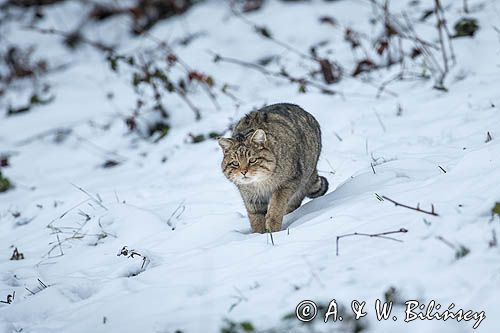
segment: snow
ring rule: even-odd
[[[228,318],[234,322],[249,321],[260,331],[281,326],[281,319],[305,299],[328,304],[333,298],[349,308],[351,300],[367,301],[366,332],[498,332],[500,297],[499,247],[488,247],[493,233],[498,234],[499,217],[491,217],[491,209],[500,199],[500,88],[500,36],[493,28],[500,15],[500,5],[494,0],[469,2],[482,27],[474,38],[454,39],[457,62],[446,81],[448,93],[432,89],[432,80],[395,82],[387,87],[398,97],[385,93],[376,99],[378,85],[398,72],[397,68],[370,73],[373,85],[347,77],[332,89],[343,91],[343,96],[323,95],[312,88],[305,94],[298,93],[298,87],[233,64],[214,63],[211,52],[248,61],[275,54],[291,72],[302,73],[312,65],[252,32],[252,28],[232,15],[227,6],[213,0],[195,7],[184,16],[162,22],[151,31],[155,37],[172,41],[189,33],[206,32],[188,46],[175,49],[184,61],[216,78],[239,88],[234,92],[242,101],[239,107],[220,94],[218,111],[202,91],[194,92],[194,101],[202,111],[202,120],[196,123],[190,109],[179,99],[167,97],[173,130],[157,145],[128,134],[122,118],[130,113],[136,100],[125,75],[110,72],[103,56],[88,48],[74,54],[64,49],[57,38],[14,27],[8,36],[9,40],[40,41],[39,51],[56,64],[72,63],[68,69],[50,75],[56,101],[19,116],[5,117],[0,123],[0,153],[11,152],[11,167],[1,170],[17,187],[0,195],[0,301],[15,290],[13,304],[0,304],[0,332],[217,332]],[[252,108],[277,102],[295,102],[314,115],[322,126],[324,146],[318,168],[331,184],[327,195],[307,202],[285,218],[283,231],[273,234],[273,245],[269,235],[251,234],[244,207],[236,188],[225,179],[220,169],[221,153],[215,139],[191,145],[187,135],[221,131]],[[373,37],[377,32],[367,23],[373,10],[368,1],[346,1],[287,4],[271,0],[261,11],[247,15],[253,22],[267,25],[275,37],[302,50],[322,40],[329,39],[334,58],[348,68],[354,68],[353,54],[343,39],[343,28],[318,24],[319,15],[332,15],[343,27],[351,26]],[[402,300],[436,301],[446,308],[452,303],[463,310],[485,311],[486,319],[473,331],[473,321],[403,321],[404,306],[394,306],[398,320],[377,321],[372,306],[393,285]],[[154,45],[148,38],[131,38],[126,32],[126,19],[120,18],[104,24],[93,36],[114,41],[127,51]],[[80,5],[72,2],[48,9],[44,26],[64,29],[72,26]],[[402,229],[409,232],[391,235],[403,242],[358,236],[341,238],[336,257],[336,236],[349,233],[377,233]],[[55,144],[53,135],[26,141],[33,136],[55,128],[72,128],[72,132],[61,142]],[[399,207],[376,196],[384,196],[410,206],[430,210],[433,204],[438,217]],[[449,23],[462,16],[461,1],[446,1]],[[456,259],[455,251],[437,237],[471,250],[466,256]],[[323,323],[320,314],[314,327],[322,333],[342,323]],[[124,246],[142,255],[131,258],[117,255]],[[109,169],[99,167],[110,157],[124,162]],[[15,245],[26,259],[8,261]],[[427,36],[434,34],[430,22],[418,26]],[[407,1],[394,2],[394,11],[408,8]],[[77,228],[84,237],[65,241]],[[15,102],[14,96],[8,96],[0,105]],[[59,235],[60,247],[54,228],[69,232]],[[107,92],[114,92],[113,100],[106,99]],[[494,140],[484,142],[489,131]],[[431,0],[417,8],[429,7]],[[420,10],[409,13],[418,18]]]

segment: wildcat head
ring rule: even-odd
[[[228,179],[234,183],[240,185],[252,184],[256,185],[261,182],[268,180],[276,167],[276,160],[274,155],[270,150],[267,144],[267,140],[265,131],[258,129],[246,137],[238,133],[235,138],[220,138],[218,141],[224,152],[224,157],[221,165],[223,172]]]

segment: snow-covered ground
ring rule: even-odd
[[[499,217],[492,217],[492,208],[500,198],[500,35],[494,28],[500,17],[500,4],[493,0],[469,1],[473,17],[477,18],[481,27],[474,38],[454,39],[457,61],[446,81],[448,92],[432,89],[433,80],[397,81],[386,88],[392,91],[375,98],[379,84],[399,71],[396,66],[370,73],[371,83],[348,77],[330,88],[342,91],[343,95],[324,95],[312,88],[302,95],[296,86],[241,66],[222,62],[213,63],[213,52],[251,62],[270,55],[281,55],[281,63],[292,71],[304,73],[312,64],[256,34],[248,24],[233,15],[226,4],[213,1],[193,7],[186,15],[162,22],[150,32],[155,38],[171,41],[191,33],[204,32],[199,39],[175,50],[187,63],[239,89],[231,91],[242,101],[237,109],[233,100],[219,93],[219,111],[201,90],[191,97],[203,114],[199,123],[183,101],[167,97],[173,127],[166,137],[155,144],[128,133],[122,116],[130,114],[136,100],[125,76],[111,72],[103,56],[89,47],[74,54],[64,49],[58,38],[14,27],[7,34],[11,41],[37,42],[40,54],[48,55],[54,64],[71,63],[69,69],[51,74],[55,102],[20,115],[0,119],[0,153],[10,153],[10,167],[1,170],[15,185],[15,189],[0,194],[0,301],[16,291],[12,304],[0,303],[0,332],[219,332],[227,322],[249,322],[256,331],[293,332],[284,324],[299,327],[298,319],[281,320],[304,299],[326,304],[333,299],[349,308],[352,300],[366,301],[367,317],[360,319],[367,332],[497,332],[500,328],[500,247],[489,245],[499,230]],[[221,153],[215,139],[191,144],[188,135],[220,131],[253,108],[277,102],[294,102],[313,114],[322,126],[324,148],[319,163],[319,172],[331,182],[327,195],[308,202],[285,218],[284,231],[273,234],[273,245],[269,235],[251,234],[244,207],[236,188],[225,179],[220,169]],[[261,10],[246,16],[256,23],[266,25],[276,38],[305,52],[311,45],[327,39],[334,58],[350,70],[355,66],[351,49],[343,39],[343,27],[352,26],[370,36],[378,33],[369,23],[373,8],[368,1],[342,1],[287,4],[272,0]],[[474,321],[417,320],[404,323],[404,305],[393,306],[397,320],[376,320],[374,306],[393,286],[398,303],[413,300],[438,302],[442,307],[486,312],[486,317],[474,331]],[[125,52],[153,45],[151,39],[129,37],[123,17],[102,24],[92,37],[119,43]],[[71,30],[81,5],[73,2],[47,10],[43,26]],[[403,242],[358,236],[341,238],[337,257],[336,239],[340,234],[388,232],[403,228],[409,232],[391,235]],[[324,309],[315,320],[315,333],[348,328],[344,323],[322,322]],[[463,15],[461,1],[445,1],[448,21],[454,22]],[[394,11],[408,10],[417,18],[432,0],[410,8],[406,1],[397,2]],[[55,143],[55,135],[36,136],[56,128],[72,128],[72,132]],[[428,211],[435,206],[435,216],[393,205],[381,196]],[[319,16],[332,15],[341,25],[320,24]],[[434,18],[418,27],[432,37]],[[24,254],[24,260],[9,260],[15,246]],[[117,255],[124,246],[140,254],[132,257]],[[110,169],[100,167],[110,158],[123,163]],[[2,103],[15,103],[15,97],[7,96]],[[488,131],[493,139],[485,143]]]

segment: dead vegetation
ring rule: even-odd
[[[72,206],[50,222],[46,227],[51,231],[51,235],[55,235],[56,239],[49,243],[50,248],[44,256],[45,260],[59,257],[65,255],[64,248],[70,248],[73,242],[81,241],[87,238],[89,241],[89,245],[95,246],[99,245],[102,241],[109,237],[116,238],[116,235],[106,231],[101,222],[101,218],[95,218],[80,207],[85,204],[93,210],[107,211],[108,210],[99,194],[92,194],[83,188],[79,186],[72,184],[75,188],[83,193],[87,198]],[[73,215],[71,219],[67,218],[69,214]],[[88,230],[97,230],[97,232],[91,232]],[[66,218],[71,222],[66,222]]]
[[[446,91],[445,81],[456,62],[452,39],[464,35],[472,36],[478,27],[471,20],[463,19],[455,25],[456,34],[452,34],[445,16],[445,11],[440,0],[434,0],[434,7],[428,10],[421,16],[420,21],[424,22],[432,16],[435,21],[435,27],[437,43],[432,40],[425,40],[417,31],[418,22],[406,12],[398,13],[392,12],[388,1],[371,1],[373,13],[371,23],[376,33],[372,38],[350,26],[342,26],[336,18],[325,15],[319,17],[319,24],[330,26],[333,31],[343,32],[343,38],[352,50],[354,66],[349,70],[349,64],[342,64],[328,55],[328,41],[321,41],[309,48],[309,52],[305,52],[280,40],[268,27],[254,23],[245,16],[245,12],[259,10],[263,2],[257,4],[253,2],[233,3],[232,10],[234,16],[250,26],[254,32],[263,38],[274,43],[288,54],[293,54],[302,62],[309,63],[318,69],[299,75],[292,75],[284,65],[275,70],[268,66],[271,62],[263,64],[246,60],[231,58],[215,52],[214,61],[230,63],[261,72],[265,76],[280,78],[298,86],[298,92],[305,93],[312,87],[323,93],[334,95],[341,92],[328,86],[341,82],[347,75],[368,84],[378,86],[377,97],[385,93],[393,96],[395,94],[387,90],[388,86],[397,81],[433,79],[435,89]],[[391,77],[377,84],[369,74],[382,69],[391,69],[396,66],[400,68]],[[248,5],[251,10],[246,9]]]
[[[175,47],[185,47],[194,40],[203,36],[203,32],[189,35],[182,39],[167,42],[154,36],[150,30],[161,21],[183,14],[202,0],[163,1],[153,0],[135,0],[125,4],[111,3],[79,2],[84,9],[75,29],[66,31],[42,28],[37,24],[44,16],[45,8],[66,0],[11,0],[2,5],[3,13],[0,17],[0,25],[18,19],[26,20],[26,27],[33,31],[61,39],[62,43],[76,52],[83,46],[90,46],[105,57],[110,69],[118,75],[127,77],[137,97],[127,114],[119,113],[129,132],[156,143],[168,135],[171,128],[170,116],[172,107],[181,101],[193,114],[195,120],[200,120],[208,102],[214,110],[220,110],[220,98],[228,98],[237,108],[241,101],[235,94],[236,87],[218,79],[213,75],[184,61],[176,51]],[[359,31],[354,27],[341,24],[340,20],[330,15],[320,15],[317,22],[340,35],[352,51],[353,59],[348,63],[341,63],[332,56],[332,47],[327,40],[320,40],[307,47],[299,47],[286,42],[265,25],[254,22],[247,14],[264,9],[266,1],[261,0],[229,1],[232,17],[248,25],[249,31],[274,44],[277,51],[296,59],[302,70],[292,70],[293,63],[283,63],[280,55],[272,54],[262,59],[251,60],[229,57],[211,49],[214,62],[224,65],[231,64],[259,72],[264,76],[288,82],[292,88],[303,94],[313,91],[344,98],[349,95],[338,88],[338,84],[349,77],[377,89],[376,97],[397,95],[387,88],[396,81],[433,79],[434,88],[447,91],[446,80],[456,62],[452,41],[453,37],[474,36],[479,26],[477,19],[463,18],[454,25],[455,33],[451,32],[440,0],[434,0],[434,6],[421,13],[417,19],[406,12],[396,13],[392,11],[388,1],[370,0],[372,11],[371,23],[373,33]],[[26,48],[11,44],[6,48],[0,48],[0,96],[15,88],[27,91],[27,102],[7,107],[7,116],[28,112],[37,107],[51,103],[55,97],[50,90],[50,86],[44,78],[53,71],[65,67],[50,65],[46,59],[36,57],[34,47]],[[87,29],[122,15],[130,18],[130,32],[149,42],[152,46],[136,51],[125,53],[119,51],[119,45],[110,45],[87,36]],[[426,40],[418,33],[419,25],[434,20],[435,36],[434,40]],[[109,159],[104,162],[103,167],[113,167],[120,164],[119,160]],[[14,84],[22,81],[30,82],[31,88]],[[382,69],[390,70],[390,77],[379,75]],[[191,142],[199,142],[203,137],[196,135]],[[464,10],[469,8],[464,2]]]
[[[121,250],[118,252],[117,256],[123,256],[127,258],[135,259],[135,257],[137,257],[141,258],[142,262],[141,266],[139,267],[141,268],[136,271],[132,272],[127,276],[130,277],[135,276],[143,272],[151,262],[149,258],[148,257],[141,254],[135,250],[129,250],[127,246],[123,246]]]
[[[404,204],[398,202],[385,196],[382,196],[382,199],[386,200],[392,203],[397,207],[397,206],[405,208],[419,212],[435,216],[439,216],[440,215],[435,212],[434,204],[431,204],[431,209],[430,211],[423,209],[420,208],[420,204],[418,202],[416,207],[414,207]]]
[[[35,295],[44,290],[50,287],[50,285],[48,285],[43,282],[38,278],[37,280],[38,284],[33,288],[31,288],[25,287],[25,291],[26,289],[31,295]]]
[[[442,236],[437,236],[436,239],[440,241],[448,247],[454,251],[454,256],[456,260],[460,259],[466,256],[470,253],[470,249],[464,245],[463,244],[459,244],[457,245],[448,240]]]
[[[402,240],[387,236],[389,235],[401,233],[406,233],[409,231],[408,230],[404,228],[400,228],[399,230],[382,232],[378,233],[371,233],[373,234],[357,232],[346,234],[340,235],[336,237],[336,256],[339,256],[339,245],[340,239],[347,237],[358,236],[362,236],[366,237],[375,238],[387,239],[399,242],[402,242]]]
[[[19,252],[17,247],[15,248],[14,248],[13,252],[10,258],[10,260],[23,260],[24,258],[24,254]]]
[[[12,116],[30,111],[35,107],[42,105],[49,104],[54,98],[50,92],[50,86],[45,80],[45,76],[54,69],[49,67],[47,60],[35,57],[35,47],[23,47],[11,44],[6,47],[0,47],[0,97],[6,97],[10,91],[24,91],[26,96],[26,101],[15,105],[9,104],[5,105],[7,116]],[[2,39],[0,35],[0,43]]]
[[[0,169],[0,193],[5,192],[11,189],[13,186],[10,180],[2,174],[1,170]]]
[[[4,300],[0,300],[0,303],[9,304],[10,304],[14,301],[15,297],[15,291],[13,291],[12,294],[7,294],[5,302]]]

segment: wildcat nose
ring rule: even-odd
[[[241,170],[241,174],[244,176],[247,174],[248,170]]]

